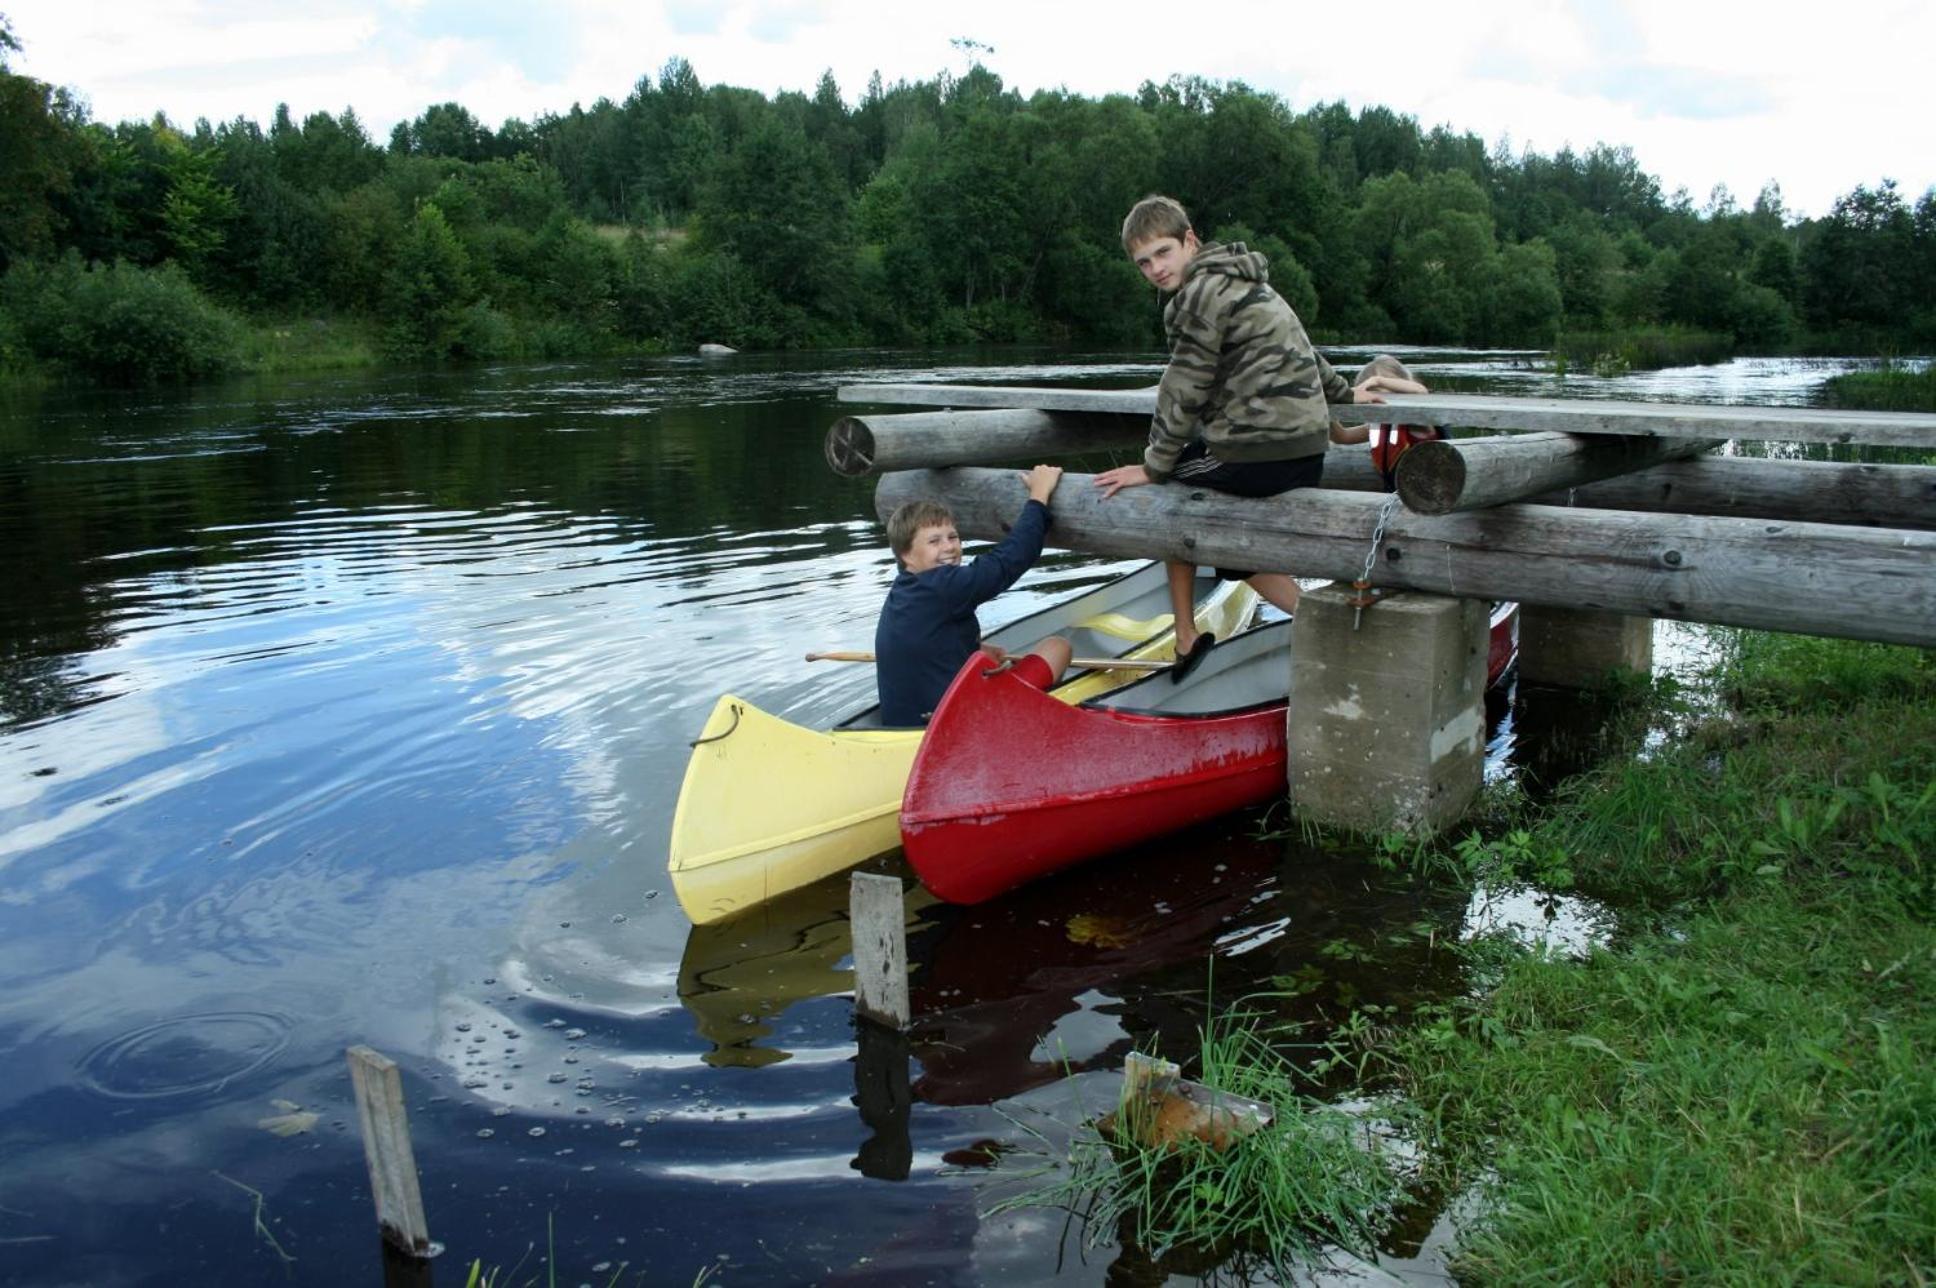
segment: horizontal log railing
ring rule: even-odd
[[[1394,506],[1375,566],[1373,584],[1434,593],[1936,647],[1936,533],[1791,522],[1518,505],[1425,518]],[[1134,487],[1105,502],[1091,475],[1066,475],[1052,500],[1054,545],[1108,556],[1175,559],[1344,579],[1359,576],[1385,497],[1317,488],[1254,501],[1181,486]],[[883,517],[902,501],[930,497],[949,506],[965,536],[999,538],[1020,508],[1024,488],[1011,470],[959,468],[897,472],[882,477],[875,498]]]
[[[1453,451],[1464,470],[1460,495],[1478,483],[1488,505],[1501,495],[1502,464],[1508,456],[1552,454],[1542,465],[1523,459],[1514,466],[1510,499],[1603,508],[1936,530],[1936,468],[1709,456],[1638,468],[1654,458],[1706,448],[1706,440],[1587,438],[1548,434],[1530,434],[1419,445],[1400,460],[1399,483],[1402,497],[1414,462],[1429,448]],[[846,476],[961,465],[1021,464],[1099,450],[1134,451],[1146,439],[1147,421],[1117,414],[997,409],[840,417],[826,435],[825,454],[832,469]],[[1327,454],[1322,484],[1329,489],[1383,491],[1383,482],[1363,446],[1333,447]],[[1423,514],[1432,500],[1405,495],[1408,507]],[[1632,474],[1605,477],[1616,466],[1638,469]]]
[[[1681,438],[1865,444],[1936,450],[1936,414],[1676,404],[1490,395],[1388,395],[1384,404],[1333,404],[1332,415],[1343,423],[1430,423],[1475,428]],[[1126,390],[891,384],[841,386],[839,401],[868,404],[1152,415],[1155,408],[1155,387]]]
[[[1396,468],[1396,489],[1407,508],[1421,515],[1440,515],[1525,500],[1557,488],[1575,487],[1673,460],[1699,455],[1721,445],[1719,440],[1535,433],[1421,442],[1403,453]]]

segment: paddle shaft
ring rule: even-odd
[[[1072,658],[1070,665],[1081,669],[1100,670],[1145,670],[1152,671],[1169,669],[1173,664],[1168,661],[1145,659]],[[875,662],[876,655],[869,651],[834,650],[836,651],[810,652],[805,655],[806,661]]]

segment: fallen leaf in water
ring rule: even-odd
[[[257,1126],[266,1130],[279,1137],[288,1137],[309,1132],[319,1120],[319,1113],[302,1110],[300,1104],[282,1099],[275,1099],[270,1103],[283,1112],[258,1120]]]
[[[1071,917],[1066,924],[1066,934],[1071,942],[1091,944],[1103,948],[1127,948],[1136,942],[1134,927],[1121,919],[1097,914],[1078,914]]]

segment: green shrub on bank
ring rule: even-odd
[[[1936,411],[1936,363],[1916,370],[1893,366],[1874,371],[1853,372],[1833,377],[1826,384],[1823,394],[1824,402],[1833,407],[1864,410]]]
[[[1561,333],[1554,344],[1554,358],[1566,368],[1583,368],[1599,375],[1617,375],[1625,372],[1728,362],[1735,355],[1736,341],[1730,334],[1679,327],[1654,327],[1620,331],[1570,331]]]
[[[234,371],[240,363],[241,325],[233,315],[205,298],[173,263],[150,269],[123,263],[90,266],[73,253],[50,263],[17,262],[0,283],[0,306],[16,339],[35,360],[109,383],[139,384],[202,379]]]

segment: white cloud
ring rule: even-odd
[[[9,0],[6,10],[26,48],[18,69],[83,91],[100,118],[268,116],[284,100],[296,114],[354,106],[377,137],[432,103],[455,98],[489,123],[618,98],[674,56],[687,58],[704,82],[807,92],[828,69],[852,100],[877,69],[887,83],[965,68],[957,37],[994,47],[984,61],[1022,92],[1062,86],[1083,94],[1133,93],[1141,82],[1182,74],[1237,80],[1280,94],[1296,109],[1339,98],[1356,107],[1379,104],[1494,141],[1503,135],[1545,151],[1604,142],[1631,145],[1644,169],[1701,197],[1717,182],[1747,197],[1773,178],[1794,207],[1816,215],[1852,186],[1892,175],[1914,196],[1936,179],[1936,90],[1921,64],[1936,40],[1936,5],[1848,0],[1829,22],[1796,23],[1699,0],[1517,0],[1476,9],[1415,0],[1390,0],[1373,10],[1225,0],[1208,21],[1191,22],[1173,6],[991,0],[966,8],[855,0],[680,0],[657,5],[575,0],[539,7],[506,0],[241,5],[233,0],[167,0],[145,5],[77,6],[66,0]]]

